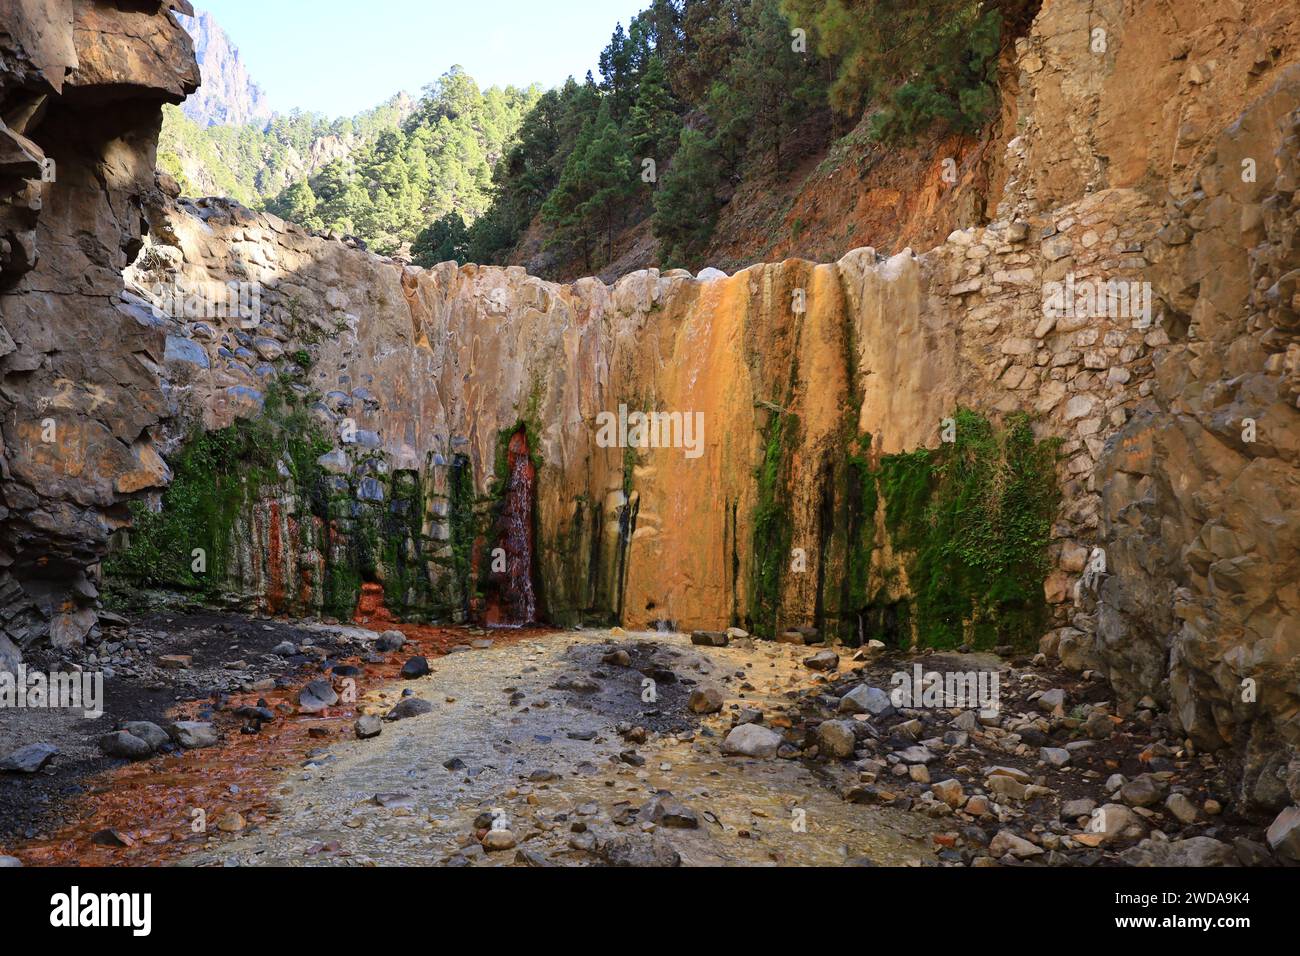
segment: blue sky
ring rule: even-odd
[[[649,0],[369,0],[207,0],[194,5],[211,12],[237,46],[253,80],[265,90],[273,109],[284,113],[296,106],[334,116],[349,115],[378,104],[402,89],[414,95],[453,64],[461,63],[482,86],[537,83],[551,86],[596,68],[598,56],[619,21],[625,25]]]

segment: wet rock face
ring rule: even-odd
[[[320,613],[339,548],[354,548],[367,523],[388,528],[370,549],[393,610],[451,620],[468,608],[458,562],[486,572],[504,621],[586,622],[710,629],[749,623],[755,598],[756,521],[761,495],[755,479],[777,421],[789,422],[782,451],[791,463],[780,505],[807,567],[782,576],[774,592],[779,618],[764,630],[821,627],[842,634],[860,610],[841,601],[849,444],[859,435],[877,457],[940,445],[943,423],[959,405],[1038,416],[1042,434],[1061,438],[1059,480],[1066,498],[1048,556],[1057,568],[1045,591],[1063,621],[1096,524],[1097,495],[1088,478],[1105,439],[1138,403],[1155,337],[1128,318],[1044,320],[1041,289],[1079,267],[1125,282],[1137,279],[1158,225],[1152,205],[1134,191],[1099,193],[1047,216],[959,232],[931,253],[883,258],[864,248],[824,266],[795,261],[754,267],[737,274],[639,271],[609,287],[591,278],[568,286],[542,282],[513,267],[413,269],[220,200],[186,201],[159,211],[152,239],[126,277],[134,291],[155,303],[167,338],[165,373],[180,414],[168,433],[178,440],[196,426],[215,431],[260,413],[273,388],[295,392],[336,447],[318,459],[332,502],[329,513],[311,507],[312,489],[270,485],[258,491],[230,540],[229,588],[242,604],[287,613]],[[257,284],[255,327],[232,315],[178,315],[171,302],[178,287],[227,289],[229,283]],[[507,568],[491,568],[500,546]]]
[[[168,411],[158,375],[164,336],[150,315],[122,299],[122,272],[140,248],[144,206],[155,201],[154,152],[162,102],[179,102],[198,82],[189,41],[168,12],[186,3],[111,3],[86,0],[6,0],[0,7],[5,32],[0,37],[0,101],[5,119],[0,125],[0,447],[0,664],[16,660],[18,649],[47,634],[58,644],[77,644],[94,625],[97,566],[112,531],[124,521],[124,501],[139,490],[166,484],[168,469],[155,448],[153,430]]]

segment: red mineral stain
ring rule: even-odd
[[[211,849],[228,836],[217,829],[217,821],[232,811],[244,816],[247,832],[253,833],[278,812],[276,789],[285,772],[305,761],[308,752],[322,747],[322,740],[308,736],[313,728],[328,728],[335,739],[346,739],[357,716],[354,705],[343,704],[314,715],[298,715],[296,703],[301,686],[321,675],[303,670],[289,688],[231,696],[227,708],[215,714],[213,722],[223,740],[218,746],[126,765],[85,781],[89,791],[74,810],[78,820],[50,838],[3,849],[30,866],[147,866],[167,864],[198,850]],[[397,681],[403,661],[416,654],[433,659],[473,639],[464,629],[405,624],[394,620],[384,605],[383,587],[369,582],[363,586],[355,622],[375,630],[399,629],[409,640],[402,652],[374,665],[353,657],[339,662],[361,667],[364,675],[357,679],[358,698],[370,687]],[[242,736],[235,709],[256,704],[263,697],[278,717],[255,736]],[[113,828],[130,838],[134,845],[122,848],[99,846],[90,841],[96,831]],[[495,643],[507,644],[552,634],[551,629],[523,628],[496,636]],[[192,702],[175,707],[167,716],[173,720],[194,719],[206,702]]]
[[[516,627],[534,624],[537,619],[537,600],[533,577],[534,530],[533,521],[536,497],[536,470],[531,458],[526,430],[521,429],[512,436],[507,449],[507,481],[497,533],[497,550],[485,557],[492,567],[492,579],[497,588],[494,598],[488,602],[484,615],[487,625]],[[500,570],[502,554],[504,558],[504,570]]]

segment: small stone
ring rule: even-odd
[[[931,792],[941,801],[954,809],[960,808],[965,798],[962,786],[958,780],[952,778],[931,784]]]
[[[107,828],[98,831],[91,836],[90,841],[96,845],[115,848],[129,848],[135,845],[135,840],[128,835],[114,828]]]
[[[428,714],[432,712],[434,708],[431,702],[415,697],[407,697],[401,701],[386,715],[385,720],[392,722]]]
[[[608,865],[615,867],[645,868],[654,867],[678,867],[681,862],[680,854],[667,840],[658,834],[621,834],[600,844],[598,852]]]
[[[166,731],[157,724],[146,721],[130,721],[122,724],[122,730],[144,741],[155,751],[167,744],[170,738]]]
[[[512,850],[517,844],[517,839],[512,831],[503,829],[492,829],[484,837],[482,843],[484,849],[490,852]]]
[[[304,713],[318,713],[338,703],[339,697],[328,680],[315,680],[308,683],[299,693],[299,710]]]
[[[838,670],[840,658],[834,651],[825,650],[817,653],[803,661],[804,666],[814,671],[829,672]]]
[[[710,714],[720,712],[725,702],[725,696],[720,689],[713,686],[694,689],[691,694],[688,701],[688,709],[694,714]]]
[[[1144,774],[1123,785],[1120,790],[1120,799],[1129,806],[1138,807],[1145,807],[1153,805],[1160,800],[1162,788],[1155,778],[1149,774]]]
[[[399,650],[405,645],[406,641],[405,635],[401,632],[396,630],[389,630],[382,632],[375,644],[376,650],[383,652],[390,652]]]
[[[1043,747],[1040,750],[1040,759],[1049,766],[1058,768],[1064,766],[1070,762],[1071,756],[1069,751],[1063,748]]]
[[[1045,851],[1041,848],[1008,830],[1000,830],[989,843],[989,853],[995,857],[1000,857],[1009,853],[1014,857],[1022,859],[1040,855]]]
[[[670,793],[664,792],[655,797],[643,807],[640,813],[641,818],[662,826],[677,829],[696,829],[699,825],[699,818],[696,813],[672,797]]]
[[[1066,700],[1066,695],[1063,689],[1056,688],[1046,691],[1038,698],[1037,703],[1039,709],[1049,713],[1063,713]]]
[[[1060,814],[1060,820],[1067,822],[1073,822],[1082,817],[1089,817],[1097,806],[1094,800],[1087,798],[1081,798],[1067,801],[1062,804]]]
[[[226,833],[235,833],[240,832],[245,829],[246,821],[242,815],[235,811],[231,811],[222,815],[218,820],[216,825],[219,831]]]
[[[897,755],[904,762],[910,764],[928,764],[936,759],[936,755],[926,747],[921,745],[917,745],[900,750]]]
[[[1103,712],[1094,710],[1089,715],[1084,724],[1084,731],[1091,740],[1102,740],[1107,739],[1114,733],[1115,725],[1111,717]]]
[[[185,750],[204,749],[217,745],[219,741],[212,724],[205,722],[185,721],[171,723],[167,729],[173,740]]]
[[[1199,817],[1199,810],[1193,802],[1185,795],[1181,793],[1171,793],[1165,802],[1165,808],[1178,820],[1185,825],[1190,825],[1195,823]]]
[[[840,720],[823,721],[817,729],[816,737],[821,753],[829,757],[848,758],[854,755],[856,744],[853,722]]]
[[[51,759],[59,753],[58,748],[50,744],[38,743],[19,748],[0,760],[0,772],[36,773],[44,769]]]
[[[359,718],[354,725],[354,731],[357,739],[365,740],[372,739],[381,735],[383,728],[383,721],[377,716],[370,715]]]
[[[729,636],[726,632],[703,631],[694,631],[691,636],[691,641],[693,645],[699,646],[722,647],[728,646],[729,642]]]
[[[1145,835],[1147,828],[1138,816],[1128,807],[1121,804],[1110,803],[1102,806],[1091,815],[1089,830],[1100,836],[1102,843],[1111,843],[1119,840],[1138,839]]]
[[[119,731],[103,735],[98,742],[99,749],[107,756],[131,760],[138,760],[145,759],[153,754],[153,750],[146,741],[124,731]]]
[[[838,708],[840,713],[853,714],[867,713],[873,716],[890,716],[895,709],[888,693],[881,689],[862,683],[840,699]]]
[[[424,677],[430,674],[430,666],[426,658],[422,656],[417,656],[411,658],[404,663],[401,672],[401,677],[405,679],[416,679]]]
[[[1270,848],[1278,855],[1293,862],[1300,862],[1300,806],[1292,806],[1281,811],[1266,831],[1266,839]]]

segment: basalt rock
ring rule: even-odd
[[[116,3],[101,0],[3,0],[0,11],[0,298],[0,649],[0,664],[13,663],[19,649],[48,634],[58,645],[77,646],[95,625],[98,565],[112,533],[126,522],[126,502],[143,489],[164,487],[170,474],[156,446],[158,424],[169,413],[159,371],[165,334],[147,310],[124,295],[122,275],[140,248],[144,208],[156,202],[154,155],[163,102],[178,103],[197,86],[198,76],[190,42],[169,11],[190,9],[185,1]]]

